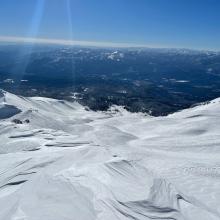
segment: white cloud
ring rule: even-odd
[[[71,45],[88,46],[107,47],[159,47],[154,45],[137,44],[121,43],[103,42],[85,41],[66,40],[62,39],[56,39],[38,38],[27,38],[23,37],[7,36],[0,36],[0,42],[15,43],[28,43],[43,44],[47,44],[66,45]]]

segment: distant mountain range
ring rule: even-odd
[[[27,45],[0,45],[0,87],[7,90],[20,95],[31,96],[41,96],[69,100],[76,100],[94,110],[106,110],[113,105],[120,105],[125,106],[127,110],[134,112],[145,112],[154,115],[165,115],[191,106],[199,102],[207,101],[215,98],[220,97],[220,52],[179,49],[122,48],[65,47],[38,45],[39,46]]]

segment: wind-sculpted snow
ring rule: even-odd
[[[79,104],[45,98],[25,98],[1,91],[0,102],[0,220],[142,220],[152,219],[181,220],[220,220],[220,99],[164,117],[155,118],[141,114],[132,114],[119,107],[115,107],[107,112],[95,112],[86,110]]]

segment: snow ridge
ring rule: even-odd
[[[122,220],[172,219],[181,220],[220,220],[219,195],[220,161],[220,99],[164,117],[152,117],[141,114],[133,114],[116,107],[112,111],[104,112],[97,112],[89,111],[77,103],[38,97],[32,98],[19,97],[1,90],[0,97],[0,220],[37,220],[41,219],[50,220],[111,220],[115,219]]]

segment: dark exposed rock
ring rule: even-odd
[[[13,119],[12,122],[16,124],[23,124],[23,122],[21,120],[17,119]]]

